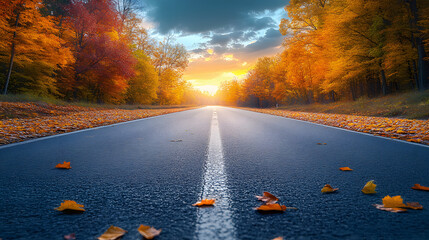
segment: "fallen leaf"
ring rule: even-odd
[[[421,186],[420,184],[416,184],[412,187],[411,187],[412,189],[417,190],[425,191],[429,191],[429,187]]]
[[[391,212],[398,213],[406,212],[408,210],[401,208],[388,208],[381,204],[374,204],[372,205],[376,207],[376,208],[380,210],[387,211]]]
[[[282,237],[277,237],[273,239],[271,240],[284,240],[284,238]]]
[[[317,143],[317,145],[327,145],[327,143]]]
[[[276,203],[279,199],[272,194],[268,192],[263,192],[263,196],[256,196],[257,199],[261,201],[266,202],[266,204],[271,204]]]
[[[123,229],[112,225],[99,237],[97,238],[100,240],[114,240],[119,238],[123,236],[127,231],[126,231]]]
[[[172,140],[169,142],[182,142],[184,140],[179,139],[177,140]]]
[[[74,201],[70,200],[64,200],[57,209],[56,207],[55,210],[65,212],[65,213],[70,212],[70,213],[75,212],[84,212],[84,205],[78,204]]]
[[[146,239],[152,239],[157,236],[161,234],[162,229],[160,229],[158,230],[152,227],[144,225],[140,225],[140,227],[138,229],[139,233]]]
[[[332,193],[340,189],[338,188],[333,188],[328,184],[326,184],[321,190],[322,193]]]
[[[65,162],[61,164],[62,163],[57,164],[55,167],[55,168],[66,169],[71,169],[70,162],[63,161]]]
[[[215,199],[205,199],[201,200],[201,201],[194,204],[192,205],[195,206],[199,206],[197,207],[206,206],[213,206],[215,202]]]
[[[64,239],[69,240],[75,240],[76,238],[76,237],[75,233],[70,233],[72,234],[66,235],[65,234]]]
[[[341,171],[352,171],[352,169],[348,167],[343,167],[339,168]]]
[[[423,207],[420,203],[416,202],[409,202],[411,203],[407,203],[405,207],[406,208],[412,209],[415,210],[422,210],[423,208]]]
[[[361,191],[365,194],[374,194],[376,193],[375,188],[376,188],[376,184],[374,184],[374,180],[372,180],[366,183],[366,184]]]
[[[288,208],[284,205],[281,205],[277,203],[273,203],[275,204],[266,204],[259,206],[261,207],[256,208],[256,210],[261,211],[280,211],[282,212],[286,210]]]
[[[392,197],[388,196],[387,196],[382,199],[384,207],[389,208],[400,208],[405,207],[405,205],[401,196],[400,195]]]

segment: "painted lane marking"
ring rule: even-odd
[[[210,137],[208,149],[208,154],[205,166],[205,170],[203,180],[202,194],[201,199],[212,198],[217,199],[214,207],[197,208],[197,222],[195,239],[236,239],[235,234],[235,228],[233,223],[232,214],[230,207],[230,198],[227,186],[227,177],[225,171],[222,146],[216,109],[214,109],[212,117]]]

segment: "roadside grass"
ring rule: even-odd
[[[386,96],[372,99],[365,97],[360,98],[355,101],[346,101],[324,104],[317,103],[306,105],[298,105],[282,106],[277,109],[283,110],[307,112],[320,113],[329,113],[344,114],[366,116],[389,117],[412,119],[429,119],[429,90],[422,92],[410,92]]]
[[[10,94],[6,95],[0,95],[0,119],[23,118],[27,118],[43,116],[56,116],[74,112],[79,112],[103,110],[113,109],[124,110],[146,110],[169,109],[187,108],[196,107],[196,105],[146,105],[134,104],[136,105],[124,104],[119,105],[111,104],[100,104],[82,101],[76,102],[69,102],[51,97],[36,96],[29,94],[21,94],[17,95]]]

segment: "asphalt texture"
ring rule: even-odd
[[[280,235],[288,239],[429,239],[429,210],[410,210],[406,213],[394,213],[377,210],[372,204],[380,204],[384,196],[402,195],[405,202],[420,202],[424,207],[429,208],[429,193],[410,189],[415,183],[429,186],[429,147],[422,146],[264,114],[229,108],[217,107],[217,111],[229,197],[229,205],[236,239],[272,239]],[[158,239],[196,239],[197,209],[191,205],[200,199],[204,183],[203,179],[210,135],[213,108],[206,107],[142,120],[43,139],[37,141],[0,147],[0,236],[3,240],[14,239],[62,239],[63,235],[75,232],[77,239],[94,239],[99,236],[112,224],[129,231],[122,239],[142,239],[136,229],[141,223],[163,229]],[[276,195],[285,206],[298,208],[279,214],[261,214],[252,209],[260,205],[254,195],[260,195],[265,190]],[[86,206],[83,214],[66,215],[54,210],[64,200],[73,200]],[[368,180],[375,180],[378,194],[365,196],[360,190]],[[340,189],[335,194],[321,194],[320,189],[326,184]],[[54,169],[55,164],[70,160],[72,169],[68,170]],[[352,172],[341,172],[338,167],[352,167]]]

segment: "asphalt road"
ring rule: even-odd
[[[61,239],[64,234],[76,233],[77,239],[95,239],[111,225],[119,226],[129,232],[121,239],[142,239],[136,229],[141,223],[164,229],[158,239],[204,239],[207,231],[231,239],[271,239],[278,236],[293,239],[429,239],[429,210],[423,209],[400,214],[377,210],[371,204],[380,203],[384,196],[401,195],[406,202],[419,202],[429,209],[429,193],[409,189],[416,183],[429,186],[429,147],[422,146],[264,114],[222,107],[212,108],[208,107],[84,131],[0,148],[0,239]],[[299,208],[280,214],[260,214],[252,209],[260,204],[254,196],[259,195],[268,190],[277,196],[285,206]],[[64,200],[72,200],[85,205],[86,213],[74,215],[62,214],[54,210]],[[219,194],[218,205],[212,208],[198,209],[190,205],[208,194]],[[378,194],[365,196],[360,190],[368,180],[375,180]],[[326,183],[340,189],[338,193],[322,195],[319,191]],[[54,169],[55,164],[70,160],[72,167],[71,171]],[[346,166],[353,168],[353,172],[342,172],[337,168]],[[228,223],[229,228],[220,228],[221,224],[207,224],[211,222]],[[219,131],[221,137],[213,136],[213,131]],[[317,145],[318,141],[328,145]]]

